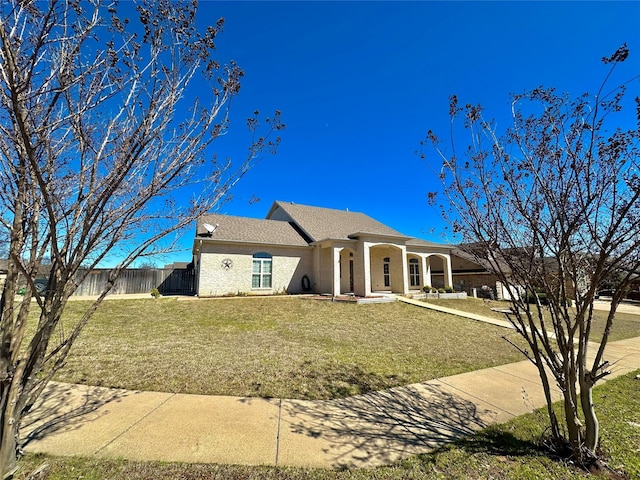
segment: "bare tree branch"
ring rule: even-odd
[[[617,64],[627,58],[628,49],[624,46],[605,62],[611,66],[595,96],[585,94],[575,100],[542,86],[514,97],[511,111],[513,123],[501,137],[483,115],[482,107],[473,105],[459,107],[457,98],[452,95],[450,110],[452,125],[462,115],[469,138],[469,146],[462,157],[457,156],[451,127],[451,155],[444,152],[436,135],[430,131],[422,144],[431,146],[438,156],[446,201],[440,208],[464,243],[461,247],[485,265],[488,261],[498,279],[512,294],[511,313],[507,317],[527,343],[528,350],[517,348],[537,366],[544,389],[555,443],[568,441],[576,460],[585,463],[597,458],[599,426],[591,395],[593,385],[607,374],[606,346],[615,322],[616,309],[626,294],[630,282],[640,275],[640,180],[639,159],[640,110],[636,111],[635,125],[624,128],[615,124],[628,88],[637,87],[638,75],[612,89],[608,86]],[[605,326],[597,332],[593,321],[593,304],[598,290],[606,286],[615,290]],[[563,393],[565,411],[564,425],[555,416],[551,404],[549,374]],[[591,340],[597,340],[598,346],[590,369],[586,362]]]
[[[247,121],[252,136],[245,159],[218,162],[212,151],[214,141],[228,131],[230,100],[238,93],[244,72],[233,62],[223,66],[213,57],[216,36],[223,30],[223,19],[200,31],[196,20],[197,2],[180,3],[169,0],[141,0],[135,4],[135,18],[122,18],[115,3],[100,0],[85,3],[56,0],[33,2],[9,0],[0,5],[0,182],[4,191],[0,199],[0,238],[7,238],[8,271],[0,302],[0,474],[4,479],[15,469],[20,420],[58,369],[62,367],[69,350],[122,271],[137,258],[159,249],[160,241],[189,227],[195,219],[215,208],[261,156],[275,152],[283,126],[278,112],[260,126],[257,112]],[[78,321],[64,326],[61,321],[66,302],[87,274],[81,267],[93,267],[116,253],[119,259],[102,294]],[[42,273],[43,260],[49,259],[47,291],[38,293],[33,279]],[[189,202],[185,202],[195,184],[201,190]],[[20,287],[26,289],[22,302],[15,299]]]

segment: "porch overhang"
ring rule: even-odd
[[[412,237],[401,235],[381,234],[377,233],[365,232],[356,232],[348,235],[348,239],[358,240],[365,239],[375,239],[376,242],[385,243],[387,242],[405,245],[407,241],[411,240]]]
[[[310,243],[309,246],[318,246],[324,248],[337,245],[346,246],[350,246],[355,245],[359,242],[355,239],[335,238],[326,238],[321,240],[315,241]]]

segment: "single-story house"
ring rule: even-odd
[[[202,297],[241,294],[305,293],[309,292],[334,295],[349,294],[366,297],[379,292],[408,293],[421,290],[423,286],[453,286],[452,246],[428,242],[405,235],[362,213],[275,201],[264,219],[259,219],[213,214],[203,216],[198,220],[193,247],[193,262],[196,273],[196,294]]]

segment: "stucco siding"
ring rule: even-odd
[[[352,271],[354,268],[354,253],[352,249],[344,248],[341,252],[340,277],[341,293],[350,292],[352,291],[352,281],[354,280],[351,275]],[[352,272],[355,274],[355,271]]]
[[[309,248],[301,248],[249,245],[203,244],[200,254],[198,292],[200,297],[240,294],[302,293],[302,279],[305,275],[309,277],[311,286],[314,284],[313,273],[313,250]],[[253,255],[263,252],[272,256],[272,277],[271,288],[252,288],[252,277]],[[232,266],[228,268],[229,262],[224,260],[231,260]]]
[[[317,284],[317,291],[320,293],[331,293],[332,291],[333,272],[332,263],[332,248],[325,248],[317,247],[320,248],[319,255],[319,262],[320,260],[319,271],[320,277]]]
[[[375,291],[390,290],[392,287],[384,285],[384,264],[383,259],[386,257],[390,257],[390,253],[387,248],[381,248],[379,247],[370,249],[370,262],[371,284],[371,289]]]

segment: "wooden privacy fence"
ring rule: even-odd
[[[122,272],[111,291],[112,294],[125,294],[150,293],[152,289],[157,288],[162,295],[175,294],[191,295],[195,293],[195,270],[191,268],[163,268],[161,269],[127,269]],[[95,269],[90,271],[84,280],[78,287],[74,295],[78,296],[91,295],[100,295],[107,282],[110,269]]]

